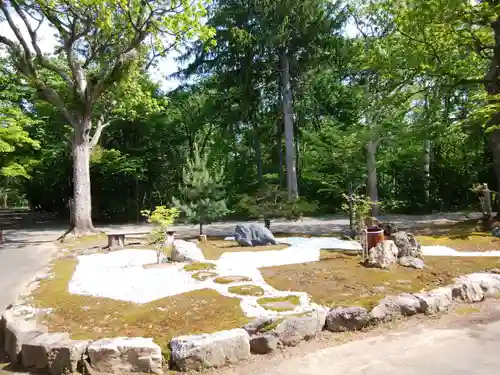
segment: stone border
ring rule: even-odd
[[[354,331],[366,328],[371,325],[390,321],[400,316],[410,316],[421,313],[430,315],[447,312],[454,300],[465,303],[478,303],[489,297],[496,297],[500,291],[500,274],[482,272],[456,277],[453,284],[420,293],[406,293],[396,296],[386,296],[370,311],[358,306],[328,309],[321,307],[315,310],[294,316],[270,317],[259,318],[241,328],[208,334],[175,337],[170,342],[171,356],[168,364],[163,357],[161,349],[151,338],[133,338],[123,337],[102,339],[95,341],[70,340],[69,333],[48,333],[47,328],[38,323],[38,317],[51,312],[27,306],[21,297],[3,313],[0,325],[4,335],[4,348],[11,362],[24,368],[45,371],[52,375],[80,372],[85,374],[87,368],[106,373],[142,372],[161,374],[166,367],[187,371],[233,364],[249,358],[251,354],[266,354],[283,347],[296,346],[302,341],[312,340],[322,329],[334,332]]]

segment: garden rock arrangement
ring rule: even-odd
[[[313,339],[321,330],[326,329],[333,332],[354,331],[364,329],[373,324],[390,321],[402,316],[411,316],[419,313],[432,314],[447,312],[453,301],[473,303],[498,295],[500,291],[500,274],[483,272],[457,277],[452,285],[441,287],[427,292],[411,293],[385,297],[370,311],[362,307],[339,307],[329,310],[319,307],[314,310],[297,315],[260,317],[242,328],[208,334],[176,337],[170,342],[172,367],[182,371],[186,371],[237,363],[248,358],[251,354],[266,354],[285,347],[298,345],[301,341]],[[129,338],[125,337],[102,339],[93,342],[71,340],[68,333],[47,333],[47,328],[37,322],[37,317],[47,312],[26,305],[20,301],[4,312],[0,326],[4,335],[4,348],[10,360],[28,369],[47,372],[53,375],[73,373],[89,367],[95,371],[109,373],[162,373],[166,367],[161,348],[150,338]]]
[[[254,246],[258,246],[275,245],[278,243],[269,229],[261,225],[255,224],[238,224],[235,228],[235,235],[234,237],[240,246],[245,246],[249,247]]]
[[[418,269],[423,269],[425,265],[422,259],[423,257],[422,249],[416,240],[413,234],[401,231],[390,233],[391,240],[384,240],[368,251],[367,257],[365,260],[365,265],[371,267],[386,269],[390,268],[393,264],[398,263],[402,266]],[[391,232],[391,228],[383,230]]]

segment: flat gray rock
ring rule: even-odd
[[[328,330],[334,332],[352,331],[361,330],[369,324],[370,320],[370,316],[368,312],[365,308],[361,307],[353,306],[354,307],[336,308],[331,310],[328,314],[326,318],[326,325]]]
[[[163,372],[162,367],[162,353],[160,347],[150,338],[137,337],[137,338],[120,337],[118,338],[103,339],[92,342],[88,347],[88,351],[91,367],[98,372],[119,374],[137,372],[161,374]]]
[[[417,269],[422,269],[426,266],[425,265],[422,259],[417,258],[409,256],[405,256],[401,258],[398,261],[400,265],[405,267]]]
[[[23,367],[28,369],[47,370],[49,365],[48,358],[48,354],[52,345],[64,340],[69,340],[69,334],[65,332],[66,333],[46,333],[38,336],[30,340],[22,345],[22,350],[21,354]]]
[[[204,368],[217,367],[228,364],[233,364],[250,357],[250,345],[248,333],[243,329],[232,329],[234,330],[222,331],[211,334],[206,334],[176,337],[170,342],[171,352],[171,359],[176,368],[182,371],[195,370],[199,370]]]

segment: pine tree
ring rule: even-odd
[[[203,225],[227,214],[229,211],[226,205],[225,193],[222,183],[224,175],[222,167],[215,167],[210,169],[208,165],[208,159],[206,155],[201,155],[196,146],[195,148],[192,157],[188,159],[186,167],[183,170],[183,185],[180,190],[182,195],[181,199],[175,198],[173,200],[174,205],[184,213],[189,222],[195,224],[199,224],[200,235],[203,235]]]

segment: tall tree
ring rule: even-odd
[[[73,0],[56,0],[10,1],[0,0],[0,8],[3,19],[13,32],[15,39],[0,35],[0,43],[8,50],[12,63],[25,78],[26,83],[35,88],[42,98],[60,111],[72,128],[73,186],[74,206],[72,212],[72,230],[76,235],[94,231],[91,212],[90,155],[107,123],[106,112],[97,113],[98,107],[108,108],[114,104],[113,100],[106,102],[106,95],[112,87],[118,86],[148,60],[167,53],[184,37],[210,37],[210,31],[199,22],[205,12],[200,1],[192,2],[187,0],[169,1],[146,1],[138,0],[109,2],[101,0],[93,0],[84,2]],[[42,52],[38,31],[44,22],[56,30],[56,46],[54,56],[48,56]],[[63,86],[54,84],[54,74],[64,82]]]

